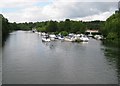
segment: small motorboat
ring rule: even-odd
[[[69,38],[67,38],[65,37],[64,41],[71,42],[73,41]]]
[[[54,34],[51,34],[50,36],[49,34],[50,40],[54,41],[56,37]]]
[[[46,36],[43,36],[42,39],[43,42],[50,42],[50,38]]]
[[[58,36],[59,41],[60,40],[64,40],[64,37],[62,36]]]
[[[88,42],[89,40],[89,38],[87,36],[83,35],[81,35],[80,38],[81,41],[84,42]]]
[[[95,35],[94,38],[98,40],[102,40],[103,38],[103,36],[101,35]]]
[[[37,30],[36,29],[32,29],[32,31],[34,34]]]

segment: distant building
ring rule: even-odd
[[[97,33],[100,31],[97,30],[86,30],[85,32]]]
[[[85,33],[87,35],[90,37],[92,37],[97,34],[100,34],[98,30],[86,30]]]

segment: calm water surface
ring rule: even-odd
[[[3,83],[6,84],[116,84],[118,83],[116,62],[110,62],[109,56],[105,55],[106,47],[102,46],[100,40],[90,39],[88,43],[75,43],[67,42],[55,41],[47,43],[41,42],[41,38],[42,37],[37,34],[31,32],[23,31],[15,31],[17,32],[12,32],[8,38],[3,48]]]

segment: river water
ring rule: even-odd
[[[101,41],[93,39],[90,39],[88,43],[79,43],[65,42],[61,42],[60,40],[47,43],[41,41],[41,36],[35,33],[30,32],[26,31],[17,31],[10,33],[10,34],[4,45],[3,50],[3,60],[2,58],[3,66],[3,84],[117,84],[118,82],[118,77],[117,64],[115,60],[111,58],[110,54],[112,53],[108,54],[109,48],[108,48],[103,45],[102,45]]]

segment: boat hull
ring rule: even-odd
[[[48,38],[42,38],[42,41],[45,42],[50,42],[50,39]]]

